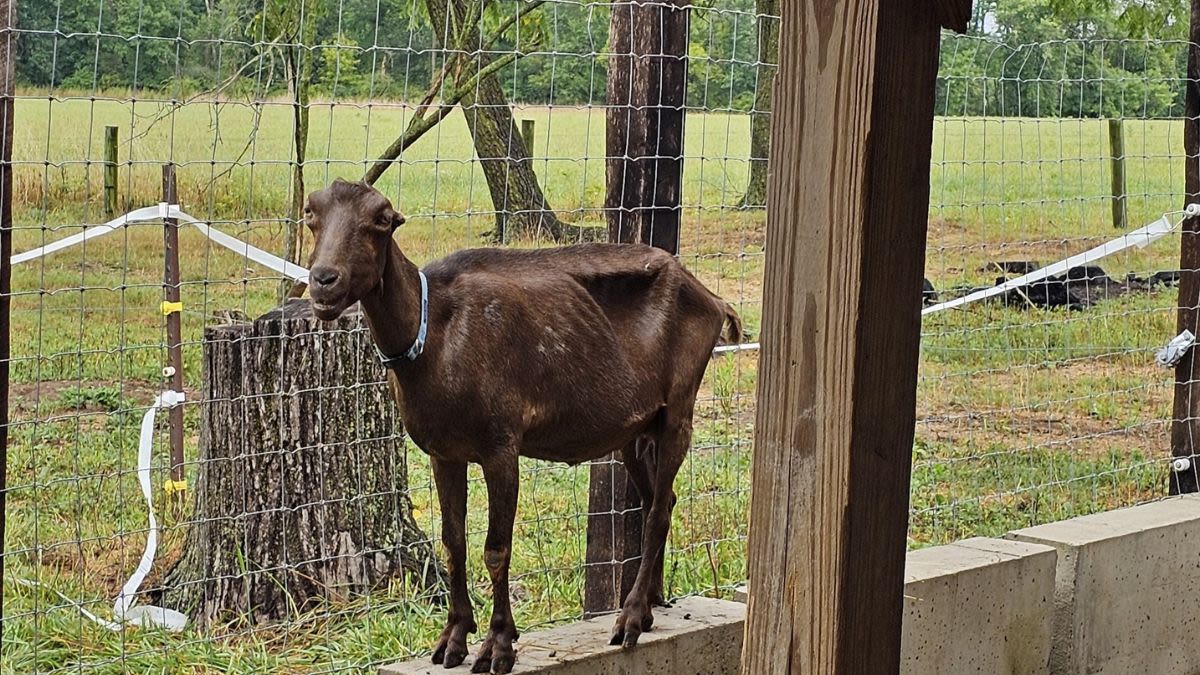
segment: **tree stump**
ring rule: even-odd
[[[182,556],[164,581],[161,603],[188,614],[194,627],[236,619],[259,623],[283,619],[324,602],[339,601],[383,587],[398,576],[407,575],[415,585],[431,592],[442,587],[445,574],[430,541],[415,522],[407,489],[407,466],[400,448],[402,424],[362,317],[352,310],[331,328],[312,317],[307,300],[293,300],[250,324],[212,326],[205,331],[203,393],[198,476],[194,490],[194,510]]]

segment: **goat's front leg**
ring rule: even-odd
[[[509,571],[513,530],[519,489],[518,457],[515,448],[505,450],[489,459],[482,467],[488,492],[489,508],[489,522],[484,555],[485,563],[493,585],[493,611],[488,633],[478,653],[472,668],[473,673],[510,673],[515,662],[513,643],[518,637],[511,609],[509,589]]]
[[[466,539],[465,535],[466,519],[467,472],[466,463],[452,462],[430,458],[442,516],[442,542],[447,551],[450,579],[450,605],[447,623],[435,647],[432,659],[434,664],[443,664],[448,669],[462,664],[467,655],[466,635],[477,631],[467,587],[466,564]]]

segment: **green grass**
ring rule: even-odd
[[[982,306],[930,316],[924,323],[909,545],[925,546],[1144,501],[1162,493],[1171,374],[1152,365],[1152,350],[1173,334],[1175,293],[1164,291],[1112,300],[1081,314]],[[140,415],[158,387],[163,359],[160,225],[144,224],[14,270],[13,440],[9,462],[7,578],[38,578],[107,618],[113,592],[135,565],[144,543],[144,513],[133,472]],[[255,124],[246,106],[190,105],[148,127],[157,105],[25,98],[17,104],[16,251],[77,232],[76,223],[100,221],[100,167],[102,126],[118,123],[123,137],[120,195],[132,207],[158,202],[159,161],[178,163],[183,209],[201,218],[230,221],[222,227],[271,251],[280,249],[281,218],[287,204],[289,111],[282,105],[265,105],[254,144],[242,155]],[[1110,238],[1105,126],[1095,121],[940,120],[936,127],[927,275],[940,289],[992,281],[982,264],[999,258],[1053,261]],[[427,651],[444,615],[399,584],[390,590],[275,627],[171,635],[137,629],[114,635],[87,622],[48,591],[7,585],[2,673],[85,666],[103,672],[305,672],[362,666]],[[671,593],[723,595],[744,576],[756,364],[753,353],[713,360],[698,407],[694,451],[680,474],[667,573]],[[738,305],[755,336],[761,312],[763,213],[733,211],[746,176],[748,122],[743,116],[691,114],[688,119],[683,245],[685,262],[712,288]],[[576,618],[580,612],[588,471],[525,460],[513,562],[515,610],[523,628]],[[490,202],[460,115],[414,146],[381,185],[411,218],[398,236],[407,253],[420,263],[471,244],[490,226]],[[230,309],[255,317],[273,306],[280,281],[184,229],[182,255],[186,379],[193,392],[201,382],[201,332]],[[575,223],[599,223],[603,189],[603,110],[521,110],[539,124],[535,167],[554,207]],[[313,111],[308,185],[362,174],[362,157],[387,143],[405,121],[400,107],[316,106]],[[1127,132],[1131,221],[1137,227],[1176,207],[1182,184],[1181,123],[1130,123]],[[472,470],[470,575],[478,616],[483,618],[489,592],[480,559],[486,501],[478,471]],[[1103,263],[1115,275],[1169,268],[1178,263],[1178,239],[1170,238]],[[421,525],[433,535],[439,522],[426,461],[409,447],[410,487]],[[164,556],[178,550],[187,512],[165,509]],[[198,415],[187,414],[187,457],[196,457]]]

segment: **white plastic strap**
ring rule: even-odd
[[[1038,270],[1005,282],[996,286],[978,291],[943,303],[926,308],[922,312],[922,316],[957,307],[1003,294],[1013,289],[1028,285],[1068,271],[1073,268],[1090,263],[1118,252],[1133,247],[1142,248],[1173,231],[1178,223],[1172,223],[1167,214],[1160,219],[1142,228],[1128,233],[1094,248]]]
[[[81,232],[30,251],[15,255],[10,259],[13,265],[30,261],[109,233],[132,222],[138,222],[174,218],[191,224],[215,243],[239,254],[252,261],[297,281],[306,282],[308,278],[308,270],[301,266],[289,262],[218,230],[182,211],[175,205],[161,203],[155,206],[140,208],[103,224],[91,226]]]
[[[139,222],[157,219],[159,215],[159,207],[145,207],[126,214],[102,224],[92,226],[76,234],[51,243],[41,247],[12,256],[10,264],[15,265],[46,256],[51,253],[76,245],[83,242],[109,233],[132,222]]]
[[[713,349],[713,354],[733,353],[743,351],[759,350],[760,345],[757,341],[753,343],[748,343],[719,346]]]
[[[138,464],[138,479],[148,510],[148,527],[146,545],[138,565],[114,602],[113,616],[119,621],[147,626],[162,627],[172,631],[181,631],[187,623],[187,616],[174,610],[147,605],[135,606],[137,592],[152,567],[158,545],[158,525],[153,506],[150,472],[155,416],[157,410],[171,408],[185,400],[185,393],[168,390],[155,397],[153,405],[143,416],[139,441]]]
[[[174,632],[182,631],[189,619],[186,615],[174,610],[148,605],[135,605],[137,594],[145,578],[152,568],[158,545],[158,525],[153,506],[150,475],[155,416],[157,410],[174,407],[185,400],[185,393],[168,390],[156,397],[152,405],[144,414],[140,428],[137,476],[148,509],[148,527],[145,547],[138,565],[114,601],[113,614],[115,621],[108,621],[95,615],[60,592],[40,582],[21,579],[14,580],[19,584],[29,587],[45,588],[53,592],[66,602],[77,607],[82,615],[108,630],[118,631],[128,624],[146,627],[159,627]]]
[[[239,254],[250,260],[292,279],[302,282],[307,282],[309,273],[307,269],[266,252],[246,242],[219,231],[187,214],[179,210],[177,206],[170,206],[170,215],[178,220],[190,223],[215,243]]]

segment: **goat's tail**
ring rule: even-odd
[[[722,345],[734,345],[741,344],[745,337],[741,318],[730,304],[726,302],[724,303],[724,329],[722,337],[718,344]]]

